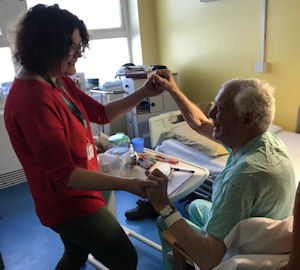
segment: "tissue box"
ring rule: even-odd
[[[114,147],[109,150],[104,153],[105,154],[100,154],[98,157],[99,171],[105,173],[110,173],[114,172],[119,174],[121,175],[125,173],[130,168],[131,162],[131,154],[133,154],[133,151],[126,147]]]

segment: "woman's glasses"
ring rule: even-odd
[[[81,43],[78,45],[74,43],[73,43],[70,48],[70,56],[73,56],[78,54],[82,54],[84,52],[84,48],[82,43]]]

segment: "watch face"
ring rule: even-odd
[[[169,216],[174,210],[174,208],[170,205],[166,205],[160,212],[160,214],[163,218]]]

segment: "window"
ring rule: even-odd
[[[12,60],[11,52],[9,47],[4,47],[0,48],[0,60],[1,58],[0,65],[0,82],[11,81],[14,77],[14,68]]]
[[[0,89],[3,90],[3,94],[1,91],[0,95],[6,98],[9,89],[10,83],[13,79],[15,74],[14,67],[12,60],[12,57],[10,49],[5,39],[4,32],[0,26],[0,60],[1,58],[0,65]],[[0,106],[2,105],[1,103]]]
[[[0,49],[0,60],[1,58],[0,65],[0,79],[1,87],[3,91],[4,98],[6,98],[9,89],[10,83],[13,79],[15,74],[14,70],[13,61],[12,63],[10,48],[8,47],[3,47],[1,48]]]
[[[6,97],[12,81],[15,75],[15,68],[12,59],[12,55],[10,45],[8,39],[10,32],[10,28],[15,22],[21,13],[23,13],[26,8],[24,1],[0,1],[0,60],[1,58],[0,65],[0,86],[3,91],[4,97]],[[2,91],[0,94],[2,95]]]
[[[106,81],[113,80],[117,70],[124,64],[132,61],[131,47],[128,28],[127,7],[127,0],[86,0],[82,1],[62,0],[29,0],[25,1],[0,1],[0,55],[1,59],[0,66],[0,83],[13,80],[14,74],[14,70],[10,48],[8,43],[5,38],[6,27],[19,16],[20,13],[24,13],[28,9],[39,3],[50,5],[58,3],[61,8],[67,9],[84,21],[91,36],[90,44],[90,48],[85,51],[84,56],[76,63],[77,72],[85,72],[85,78],[98,78],[102,84]]]
[[[116,72],[123,64],[130,62],[128,30],[128,27],[126,21],[126,0],[85,0],[83,5],[81,1],[62,0],[58,2],[57,0],[27,0],[27,4],[28,8],[40,3],[51,5],[58,3],[60,7],[66,9],[75,14],[84,21],[91,35],[90,48],[86,50],[83,57],[76,63],[77,72],[85,72],[85,78],[99,78],[101,84],[109,80],[113,80]]]
[[[126,38],[111,38],[109,39],[98,39],[90,41],[90,49],[85,51],[84,57],[80,58],[76,64],[77,72],[84,72],[86,78],[99,78],[101,85],[106,81],[113,80],[116,72],[123,64],[130,62],[128,52],[128,46]]]
[[[85,0],[83,5],[82,1],[60,0],[61,1],[53,0],[27,0],[27,7],[29,8],[34,6],[40,3],[48,5],[52,5],[58,3],[60,8],[66,9],[73,13],[83,20],[89,30],[96,29],[100,29],[119,28],[122,26],[121,9],[121,5],[119,0]]]

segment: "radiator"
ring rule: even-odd
[[[0,110],[0,189],[15,185],[22,182],[26,181],[26,177],[23,169],[16,155],[12,146],[8,135],[5,127],[3,115],[3,110]]]
[[[27,181],[25,174],[23,169],[18,169],[20,170],[17,170],[5,173],[0,175],[0,189],[6,188],[23,182]]]

